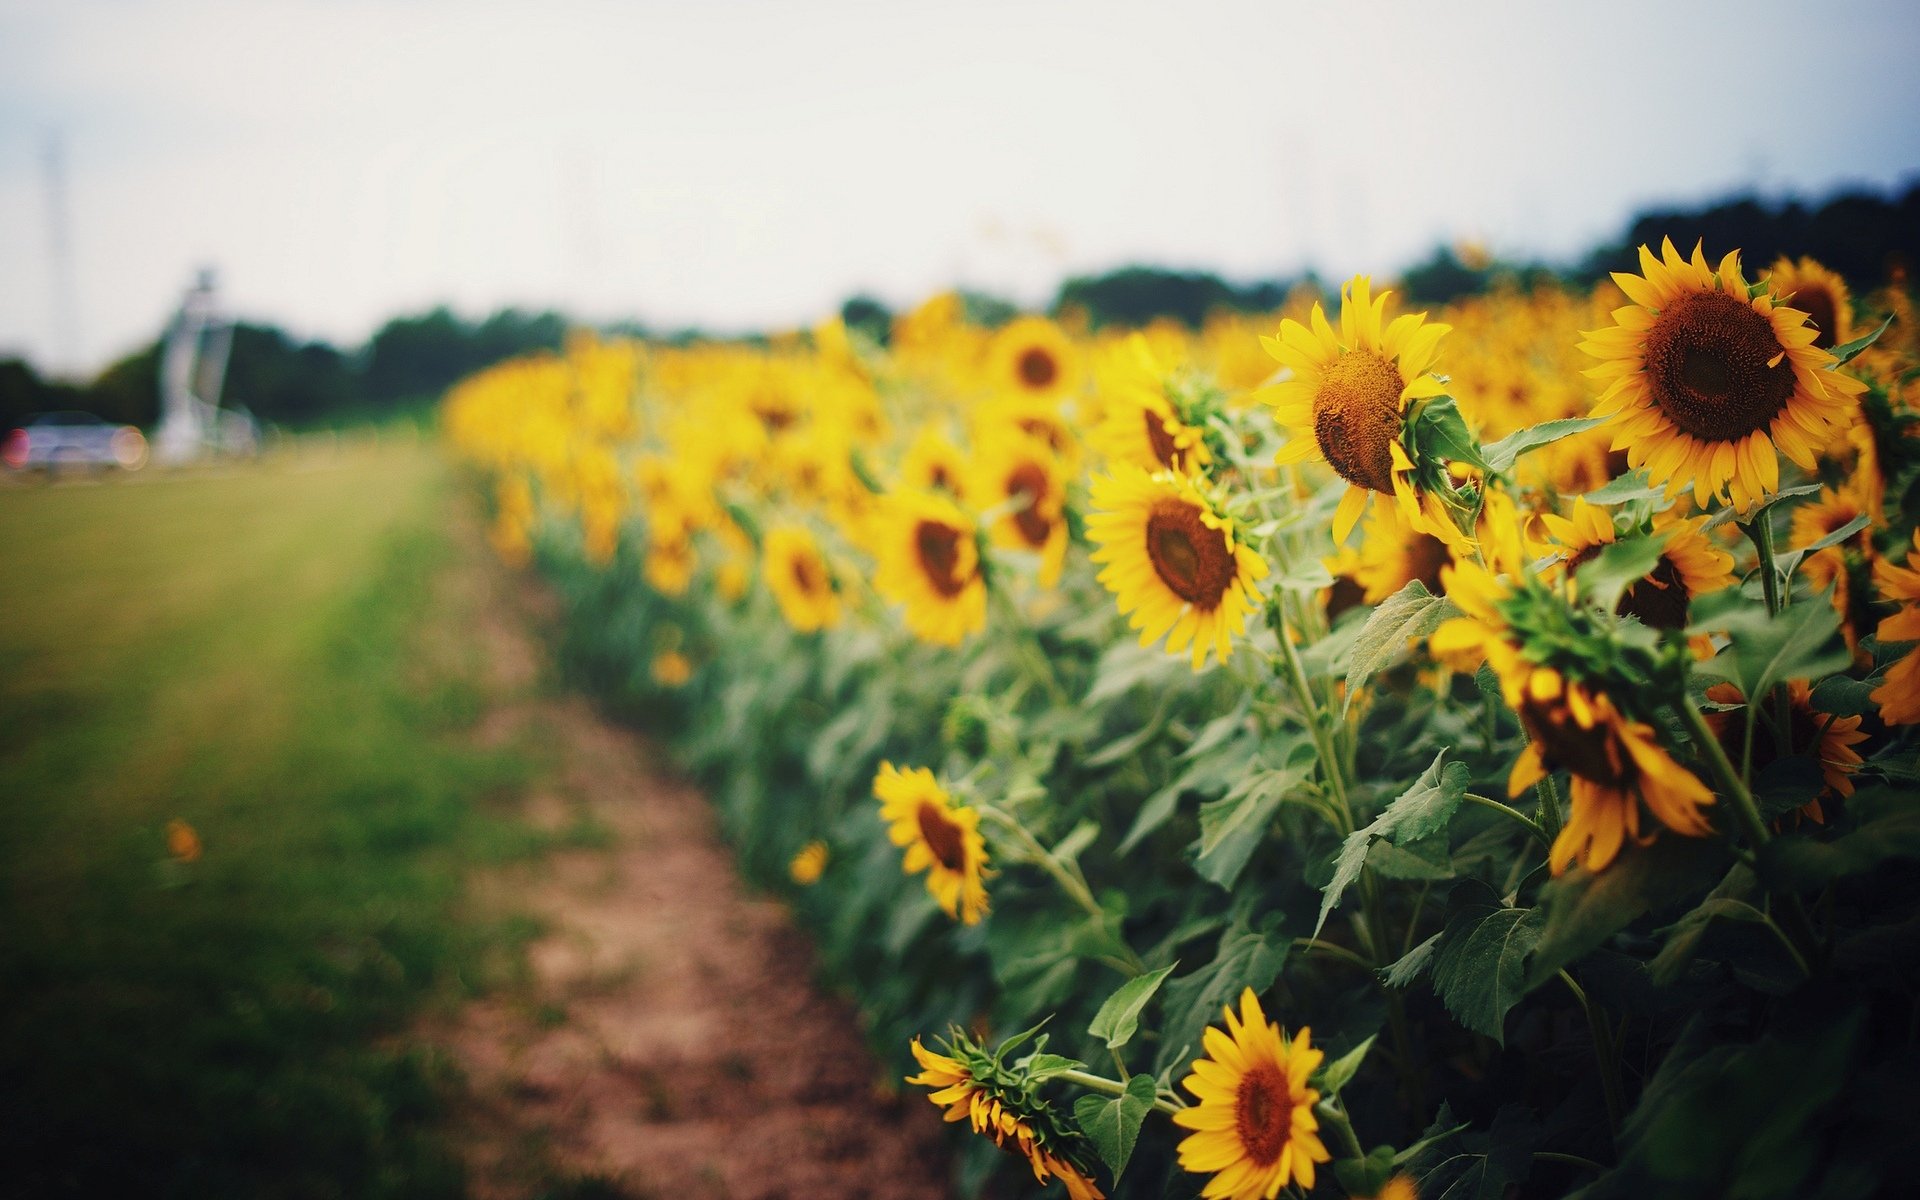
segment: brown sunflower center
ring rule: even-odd
[[[1408,577],[1419,581],[1435,595],[1441,594],[1440,574],[1442,569],[1453,562],[1446,544],[1436,537],[1422,533],[1415,533],[1406,548]]]
[[[1165,418],[1151,409],[1144,409],[1143,413],[1146,432],[1153,454],[1157,461],[1168,467],[1178,467],[1181,455],[1180,450],[1173,435],[1166,428]]]
[[[1785,303],[1789,306],[1809,314],[1809,323],[1816,329],[1815,346],[1822,349],[1830,349],[1836,344],[1839,327],[1839,311],[1837,298],[1830,288],[1821,283],[1803,283]]]
[[[1042,503],[1048,498],[1050,483],[1046,470],[1036,463],[1026,462],[1018,465],[1006,478],[1004,485],[1008,497],[1025,497],[1025,505],[1012,514],[1012,519],[1023,540],[1035,548],[1044,547],[1052,532],[1053,522],[1041,509]]]
[[[1386,494],[1392,491],[1392,460],[1390,447],[1401,431],[1399,399],[1405,385],[1395,364],[1371,351],[1359,350],[1344,354],[1323,378],[1313,402],[1315,437],[1330,466],[1351,484]]]
[[[1611,731],[1604,725],[1591,729],[1581,728],[1561,701],[1540,701],[1529,698],[1522,702],[1519,714],[1530,739],[1540,744],[1543,759],[1550,769],[1563,768],[1589,781],[1616,788],[1628,783],[1631,767],[1612,743]]]
[[[937,861],[949,871],[962,872],[966,863],[964,833],[941,806],[930,801],[922,801],[917,810],[917,824],[924,842]]]
[[[1059,373],[1059,366],[1053,354],[1045,347],[1031,346],[1022,351],[1017,360],[1016,367],[1021,382],[1030,388],[1043,389],[1053,384]]]
[[[935,464],[929,470],[929,481],[934,487],[957,495],[958,489],[951,473],[944,464]]]
[[[1217,608],[1236,575],[1236,564],[1223,532],[1205,525],[1200,507],[1182,500],[1166,500],[1157,505],[1148,517],[1145,540],[1146,552],[1160,579],[1177,595],[1203,611]]]
[[[962,531],[940,521],[923,520],[918,523],[915,533],[915,547],[923,573],[936,592],[945,597],[953,597],[963,591],[968,581],[959,576],[960,542]]]
[[[1025,417],[1016,421],[1016,427],[1029,436],[1039,439],[1057,454],[1064,453],[1070,443],[1065,427],[1058,422],[1041,417]]]
[[[791,559],[791,572],[793,580],[802,593],[810,597],[823,593],[828,589],[828,580],[820,565],[811,555],[799,554]]]
[[[1262,1168],[1277,1161],[1291,1134],[1293,1101],[1287,1078],[1276,1064],[1260,1063],[1247,1069],[1240,1082],[1235,1101],[1236,1132],[1248,1158]]]
[[[1750,305],[1717,291],[1683,295],[1662,312],[1646,336],[1644,363],[1653,398],[1666,417],[1683,432],[1706,442],[1736,441],[1770,425],[1792,397],[1796,384],[1793,368],[1775,334],[1771,321]]]

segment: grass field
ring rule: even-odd
[[[0,928],[0,1092],[9,1098],[0,1136],[8,1194],[376,1196],[457,1194],[461,1175],[434,1123],[449,1069],[405,1036],[425,1006],[448,1002],[514,970],[525,922],[469,904],[464,884],[472,867],[537,853],[543,838],[518,821],[513,803],[537,765],[521,747],[479,749],[470,729],[489,699],[463,599],[444,584],[469,548],[446,532],[454,486],[436,453],[425,446],[366,443],[300,451],[206,474],[0,491]],[[177,819],[194,828],[203,850],[192,862],[169,856],[167,826]]]

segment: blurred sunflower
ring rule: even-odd
[[[1132,614],[1130,627],[1141,631],[1141,645],[1149,645],[1165,634],[1167,651],[1177,654],[1191,646],[1192,666],[1198,672],[1210,651],[1221,662],[1231,655],[1231,639],[1244,631],[1246,617],[1259,601],[1253,585],[1269,572],[1264,559],[1238,537],[1237,523],[1223,514],[1193,480],[1167,471],[1153,474],[1123,463],[1093,481],[1088,537],[1096,545],[1092,560],[1105,565],[1098,578],[1117,598],[1121,614]]]
[[[1687,626],[1691,603],[1695,598],[1721,590],[1734,582],[1734,556],[1710,542],[1702,530],[1706,517],[1669,521],[1653,531],[1663,539],[1662,554],[1654,569],[1624,592],[1615,609],[1618,614],[1634,617],[1655,630],[1681,630]],[[1565,568],[1570,576],[1618,538],[1613,518],[1607,510],[1576,497],[1568,517],[1544,513],[1540,519],[1566,557]]]
[[[1245,988],[1240,999],[1240,1012],[1225,1007],[1226,1032],[1209,1025],[1203,1036],[1207,1056],[1192,1062],[1192,1072],[1182,1084],[1199,1102],[1172,1115],[1174,1124],[1193,1131],[1178,1147],[1179,1165],[1188,1172],[1213,1174],[1201,1193],[1210,1200],[1270,1200],[1292,1182],[1308,1193],[1314,1186],[1317,1164],[1332,1159],[1320,1138],[1314,1108],[1321,1094],[1306,1084],[1325,1056],[1311,1047],[1309,1031],[1303,1027],[1290,1043],[1276,1024],[1268,1021],[1252,989]]]
[[[874,588],[890,601],[904,605],[906,626],[916,635],[935,644],[954,646],[986,625],[986,585],[982,574],[974,523],[952,500],[926,492],[890,493],[876,519]]]
[[[1874,580],[1883,599],[1902,603],[1899,611],[1883,619],[1876,628],[1876,636],[1883,642],[1920,641],[1920,529],[1915,529],[1912,548],[1906,557],[1904,567],[1898,567],[1885,558],[1874,563]],[[1887,670],[1883,681],[1869,696],[1879,707],[1881,719],[1889,725],[1920,724],[1920,644],[1911,649]]]
[[[873,793],[881,802],[881,819],[889,824],[889,837],[895,845],[906,849],[901,869],[909,875],[928,870],[927,888],[946,915],[970,926],[979,922],[990,907],[982,879],[988,874],[985,841],[978,829],[979,813],[972,808],[951,804],[949,796],[926,767],[901,771],[886,761],[874,778]]]
[[[679,596],[685,593],[690,585],[697,563],[695,546],[691,527],[681,518],[663,514],[661,518],[648,521],[648,547],[643,566],[643,574],[648,584],[663,595]],[[609,542],[606,557],[611,558],[612,546]]]
[[[183,819],[176,818],[169,821],[165,829],[168,853],[174,860],[184,863],[196,862],[202,855],[203,849],[202,840],[194,827]]]
[[[829,848],[824,841],[818,839],[808,842],[789,862],[789,875],[793,882],[802,886],[810,886],[818,882],[823,874],[829,859]]]
[[[1832,589],[1831,602],[1843,618],[1842,632],[1850,650],[1859,654],[1859,633],[1872,621],[1855,602],[1866,598],[1856,595],[1849,563],[1849,551],[1857,549],[1870,564],[1874,558],[1870,524],[1839,543],[1809,552],[1800,565],[1817,593]],[[1857,479],[1836,488],[1824,486],[1816,498],[1794,509],[1792,516],[1790,546],[1803,550],[1839,531],[1858,518],[1871,515]]]
[[[1563,625],[1566,612],[1535,614],[1535,606],[1561,606],[1562,600],[1538,585],[1512,591],[1488,569],[1468,560],[1444,572],[1446,593],[1466,615],[1445,621],[1428,642],[1434,656],[1459,670],[1474,670],[1484,662],[1494,669],[1507,705],[1517,713],[1529,740],[1508,776],[1509,795],[1517,796],[1554,770],[1567,769],[1572,782],[1569,818],[1548,852],[1552,873],[1559,875],[1577,858],[1590,872],[1605,870],[1629,836],[1640,843],[1643,805],[1664,826],[1685,836],[1705,836],[1711,830],[1701,810],[1715,802],[1712,792],[1661,747],[1653,726],[1623,715],[1610,695],[1529,657],[1523,647],[1537,642],[1514,624]]]
[[[1813,705],[1809,680],[1797,679],[1788,682],[1790,733],[1787,746],[1781,747],[1777,736],[1755,745],[1751,767],[1756,774],[1781,757],[1808,756],[1819,762],[1824,784],[1823,791],[1797,810],[1798,815],[1818,823],[1825,823],[1824,799],[1853,795],[1854,789],[1850,776],[1864,761],[1854,747],[1869,736],[1860,730],[1861,716],[1842,717],[1820,712]],[[1743,754],[1744,723],[1735,721],[1733,711],[1723,710],[1706,713],[1706,720],[1732,761],[1739,762]],[[1706,699],[1725,705],[1743,705],[1746,701],[1738,685],[1724,681],[1707,689]]]
[[[898,485],[901,489],[944,493],[958,501],[966,501],[966,456],[943,432],[931,426],[923,426],[916,434],[902,463]]]
[[[1029,436],[1007,433],[982,445],[970,472],[967,493],[983,510],[1008,506],[1010,511],[994,522],[990,533],[996,545],[1039,555],[1039,584],[1050,588],[1059,578],[1068,546],[1068,530],[1064,512],[1068,474],[1047,443]]]
[[[1012,1088],[1001,1086],[997,1064],[983,1061],[977,1071],[972,1046],[954,1046],[968,1061],[926,1048],[916,1036],[909,1046],[922,1072],[905,1078],[905,1082],[931,1089],[930,1101],[943,1109],[943,1119],[949,1123],[968,1122],[975,1133],[991,1137],[997,1146],[1026,1160],[1041,1185],[1056,1175],[1065,1186],[1070,1200],[1104,1200],[1104,1196],[1084,1168],[1058,1149],[1066,1139],[1047,1113],[1022,1113]]]
[[[1613,278],[1633,302],[1614,311],[1615,327],[1587,333],[1579,348],[1604,361],[1585,374],[1606,384],[1592,415],[1612,418],[1613,447],[1626,449],[1631,467],[1647,466],[1652,483],[1664,484],[1670,497],[1691,486],[1697,504],[1718,496],[1745,512],[1780,486],[1776,449],[1807,470],[1815,468],[1817,452],[1846,421],[1864,383],[1829,369],[1834,356],[1814,345],[1817,334],[1802,311],[1784,306],[1765,284],[1753,292],[1741,272],[1737,250],[1710,268],[1698,244],[1688,260],[1667,240],[1658,259],[1644,245],[1640,249],[1641,276],[1617,272]]]
[[[1136,332],[1110,354],[1100,382],[1104,414],[1091,439],[1110,462],[1126,462],[1148,471],[1173,470],[1191,474],[1205,469],[1213,461],[1201,428],[1189,425],[1170,397],[1171,368],[1161,361],[1144,335]]]
[[[838,583],[833,572],[813,535],[802,526],[782,523],[767,530],[763,547],[763,578],[789,625],[798,632],[806,633],[834,627],[840,621],[841,607]]]
[[[1369,276],[1355,276],[1342,293],[1339,332],[1334,331],[1318,302],[1311,311],[1310,328],[1290,319],[1282,322],[1278,336],[1261,339],[1270,354],[1293,372],[1291,379],[1271,386],[1264,395],[1290,438],[1275,457],[1278,464],[1324,461],[1349,485],[1334,518],[1334,541],[1344,542],[1374,493],[1395,498],[1410,525],[1453,543],[1465,543],[1437,496],[1418,494],[1411,479],[1414,464],[1401,440],[1409,402],[1443,394],[1446,388],[1431,369],[1448,325],[1425,323],[1426,314],[1406,314],[1384,323],[1390,291],[1373,298]]]
[[[1394,507],[1383,505],[1373,508],[1366,520],[1361,546],[1350,562],[1351,577],[1362,588],[1361,600],[1368,605],[1380,603],[1412,581],[1419,580],[1432,594],[1440,594],[1442,569],[1453,562],[1452,550],[1441,539],[1409,527]]]
[[[995,334],[988,348],[988,380],[995,391],[1055,403],[1079,390],[1080,368],[1076,351],[1065,333],[1052,321],[1040,316],[1023,316],[1008,323]]]
[[[1807,314],[1808,322],[1816,331],[1814,346],[1827,351],[1852,339],[1854,335],[1849,288],[1841,276],[1807,256],[1795,262],[1784,257],[1775,263],[1766,279],[1780,303]]]
[[[655,683],[665,688],[677,688],[686,684],[692,677],[693,665],[685,655],[675,650],[666,650],[655,655],[650,666],[650,674]]]

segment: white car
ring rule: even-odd
[[[64,466],[93,466],[137,469],[146,463],[148,452],[147,439],[136,426],[109,424],[88,413],[68,411],[45,414],[8,433],[0,448],[0,458],[8,467],[19,470],[38,468],[52,470]]]

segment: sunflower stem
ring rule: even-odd
[[[1331,743],[1320,706],[1305,675],[1304,667],[1289,635],[1289,624],[1283,599],[1270,604],[1269,611],[1290,685],[1303,711],[1303,716],[1320,758],[1322,769],[1344,821],[1343,834],[1353,832],[1353,815],[1345,779],[1345,758],[1337,754]]]
[[[1060,1072],[1052,1077],[1093,1092],[1119,1098],[1127,1094],[1126,1083],[1085,1072],[1068,1069]],[[1152,1106],[1154,1110],[1170,1116],[1178,1112],[1186,1105],[1177,1105],[1166,1096],[1157,1096]]]
[[[1617,1134],[1622,1120],[1624,1109],[1617,1057],[1612,1033],[1585,991],[1564,968],[1557,975],[1570,991],[1583,1011],[1590,1031],[1602,1086],[1604,1100],[1608,1115],[1610,1139]]]
[[[1370,973],[1376,970],[1374,964],[1348,948],[1323,939],[1307,937],[1293,938],[1293,946],[1298,949],[1317,951],[1333,956]]]
[[[1777,617],[1791,601],[1791,588],[1783,592],[1775,557],[1775,538],[1771,504],[1762,508],[1744,529],[1756,546],[1762,578],[1763,593],[1770,617]],[[1791,722],[1790,695],[1783,683],[1775,687],[1770,698],[1749,697],[1749,702],[1771,702],[1774,711],[1775,722],[1782,744],[1790,738]],[[1752,719],[1748,717],[1748,743],[1750,748]],[[1791,754],[1789,746],[1782,754]]]
[[[1735,821],[1756,855],[1770,842],[1771,837],[1751,792],[1732,764],[1695,701],[1688,695],[1682,697],[1679,709],[1700,754],[1706,761],[1722,790],[1733,801],[1731,808]],[[1780,925],[1786,935],[1798,967],[1809,977],[1812,973],[1811,964],[1819,960],[1819,941],[1799,895],[1776,886],[1773,880],[1765,877],[1772,872],[1763,871],[1763,879],[1778,906]]]
[[[1515,808],[1491,798],[1472,793],[1465,793],[1462,798],[1466,802],[1480,806],[1499,813],[1527,828],[1530,834],[1546,849],[1551,850],[1552,839],[1540,825]]]
[[[1538,802],[1539,822],[1543,830],[1552,838],[1556,838],[1563,827],[1560,798],[1553,773],[1545,772],[1536,787]]]
[[[1119,953],[1119,958],[1107,960],[1134,976],[1146,973],[1145,964],[1122,938],[1113,923],[1112,915],[1099,904],[1082,875],[1047,849],[1014,817],[991,805],[981,804],[976,806],[982,816],[994,822],[1014,839],[1026,860],[1042,868],[1071,900],[1089,915],[1111,938]]]
[[[1366,1154],[1349,1119],[1342,1109],[1331,1099],[1323,1099],[1314,1106],[1314,1114],[1335,1132],[1347,1157],[1357,1160],[1365,1160]]]

